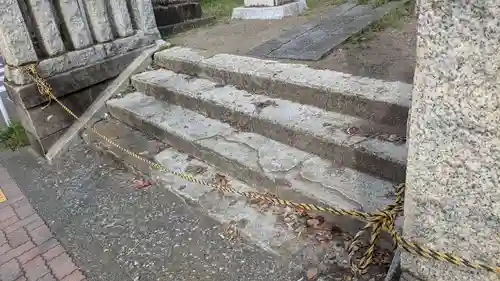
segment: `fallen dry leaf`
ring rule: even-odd
[[[321,224],[319,220],[315,219],[308,219],[307,221],[307,225],[314,228],[319,228],[317,227]]]
[[[318,273],[318,269],[316,268],[311,268],[307,270],[306,275],[308,280],[314,280],[316,277]]]
[[[153,184],[151,180],[141,179],[139,180],[134,180],[134,187],[138,189],[142,189],[147,187]]]

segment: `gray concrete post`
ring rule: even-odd
[[[420,0],[418,4],[419,17],[418,22],[417,60],[411,113],[405,208],[404,236],[423,245],[475,260],[482,260],[500,264],[500,65],[500,0],[468,1],[432,0]],[[500,281],[500,274],[494,274],[427,259],[404,252],[401,257],[402,280],[459,281]]]

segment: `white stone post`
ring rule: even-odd
[[[443,251],[469,259],[487,261],[493,265],[500,264],[500,53],[500,0],[466,1],[438,0],[420,0],[418,4],[418,28],[417,61],[412,102],[407,170],[405,208],[404,237],[439,251]],[[402,280],[445,281],[500,281],[500,275],[421,257],[403,252],[401,258]]]
[[[307,8],[306,0],[244,0],[244,7],[238,7],[233,9],[232,18],[235,19],[261,19],[265,20],[276,19],[281,19],[288,16],[297,16]]]

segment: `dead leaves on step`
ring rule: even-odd
[[[350,136],[357,136],[364,137],[370,139],[378,139],[382,141],[392,142],[393,143],[398,144],[402,144],[406,142],[406,138],[407,137],[396,134],[377,132],[373,132],[371,128],[369,130],[359,127],[349,127],[343,131]]]
[[[319,280],[319,276],[329,275],[342,276],[343,279],[334,279],[337,280],[359,280],[353,277],[352,272],[348,269],[349,263],[346,249],[353,237],[345,232],[338,226],[332,222],[330,217],[326,217],[321,214],[316,213],[284,206],[275,205],[265,200],[254,198],[245,198],[248,204],[263,213],[271,213],[279,217],[278,226],[295,233],[295,239],[300,239],[302,245],[307,245],[304,251],[321,252],[323,256],[322,258],[310,261],[309,267],[305,274],[304,279],[309,280]],[[373,274],[368,274],[368,276],[378,276],[385,273],[392,257],[390,251],[382,251],[378,250],[374,256],[373,264],[379,267]],[[222,233],[219,234],[222,238],[230,241],[234,241],[241,236],[240,229],[245,226],[237,222],[230,222],[224,226]],[[214,183],[222,188],[230,186],[230,181],[223,175],[217,173],[214,177]],[[366,250],[369,244],[359,244],[357,247]],[[268,192],[267,196],[276,196]],[[317,256],[313,254],[309,257]]]

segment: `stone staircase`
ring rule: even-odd
[[[146,145],[145,157],[153,158],[170,169],[190,173],[201,179],[212,180],[216,173],[225,174],[232,186],[240,190],[278,193],[281,198],[371,212],[383,207],[394,199],[393,184],[404,181],[406,165],[406,126],[412,86],[398,82],[390,82],[358,77],[332,71],[313,69],[303,65],[290,64],[226,54],[210,56],[201,51],[180,47],[175,47],[155,53],[153,66],[148,70],[131,77],[133,89],[107,102],[107,109],[115,119],[97,125],[98,129],[108,131],[121,126],[127,131],[125,124],[135,129],[130,143],[147,143],[151,137],[165,144],[167,148],[160,151],[151,151],[151,146]],[[324,264],[333,259],[338,268],[344,269],[348,267],[343,244],[335,243],[336,237],[318,245],[307,239],[298,239],[296,229],[287,222],[287,216],[295,211],[259,205],[234,195],[221,195],[207,187],[185,181],[170,174],[152,171],[153,176],[168,189],[184,199],[204,216],[208,216],[236,229],[240,235],[283,260],[302,266]],[[363,223],[348,217],[326,216],[328,220],[347,233],[356,233]],[[383,280],[382,271],[375,275],[375,280]],[[383,242],[378,245],[384,248],[391,247]]]

